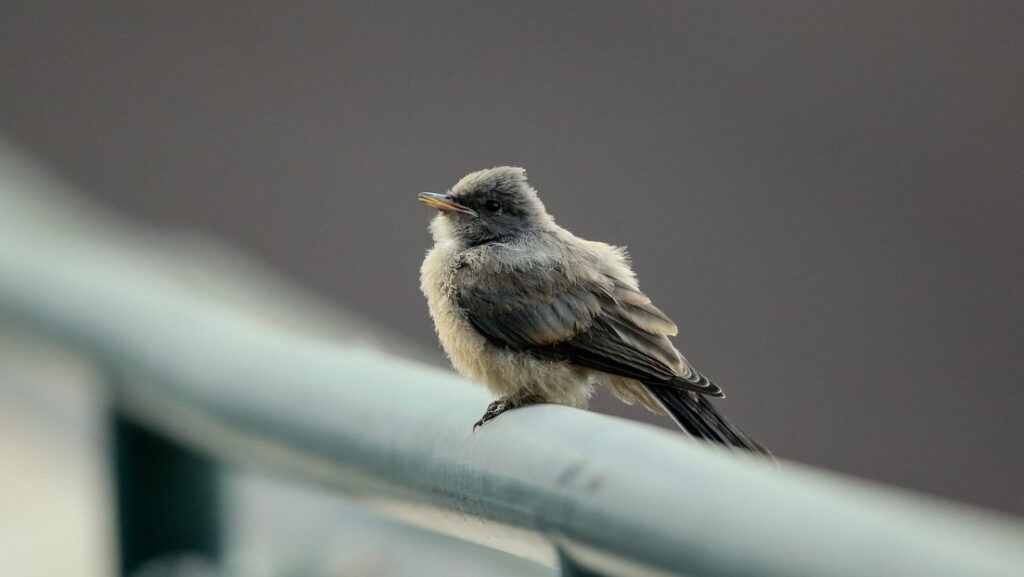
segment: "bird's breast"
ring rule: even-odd
[[[456,277],[465,266],[465,260],[458,251],[442,246],[437,246],[428,253],[421,269],[421,289],[427,298],[429,311],[439,338],[443,347],[457,369],[464,374],[477,380],[483,380],[481,362],[487,355],[487,341],[469,322],[464,311],[459,310],[456,298]]]
[[[543,361],[525,352],[497,346],[489,342],[471,323],[465,310],[461,309],[456,298],[460,275],[472,273],[473,263],[467,261],[464,254],[440,247],[429,252],[421,269],[421,289],[427,298],[429,310],[440,341],[453,366],[462,374],[499,395],[506,396],[529,392],[543,399],[573,406],[585,406],[591,392],[585,372],[564,362]]]

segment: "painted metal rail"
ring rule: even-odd
[[[111,372],[115,402],[128,427],[155,435],[183,452],[170,457],[256,466],[354,495],[387,514],[580,575],[657,575],[793,577],[916,576],[1007,576],[1024,574],[1024,528],[1017,520],[787,463],[776,469],[759,460],[716,451],[666,431],[555,405],[515,410],[472,435],[469,427],[489,398],[449,372],[398,357],[357,339],[362,332],[308,313],[303,300],[283,288],[253,297],[278,281],[199,251],[207,245],[154,234],[103,214],[55,191],[62,186],[0,153],[0,316],[52,336],[99,360]],[[192,489],[184,495],[200,499],[204,491]],[[192,522],[211,521],[199,511]],[[198,548],[216,537],[199,538]],[[202,486],[203,474],[189,477]]]

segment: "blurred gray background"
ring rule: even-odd
[[[279,3],[275,2],[143,3],[7,2],[0,4],[0,130],[102,202],[150,223],[210,232],[244,248],[307,285],[421,344],[427,358],[443,363],[418,286],[418,266],[431,241],[425,228],[432,212],[414,200],[419,190],[443,191],[468,171],[501,164],[523,165],[556,219],[578,235],[630,247],[643,289],[681,325],[678,347],[729,392],[720,409],[784,457],[1024,515],[1024,193],[1024,3],[640,3]],[[595,409],[668,424],[604,396],[595,401]]]

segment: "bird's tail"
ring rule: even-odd
[[[648,389],[658,400],[666,411],[680,427],[694,437],[726,446],[739,448],[770,457],[772,456],[771,452],[761,444],[732,425],[722,417],[704,395],[690,391],[662,386],[647,385]]]

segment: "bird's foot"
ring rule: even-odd
[[[501,398],[491,403],[487,408],[483,416],[472,426],[474,434],[478,428],[489,422],[504,412],[527,405],[537,403],[543,401],[538,397],[531,395],[523,397],[509,397]]]

